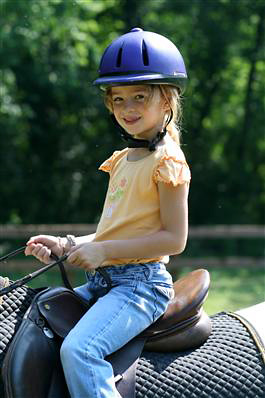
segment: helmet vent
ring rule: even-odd
[[[146,66],[150,65],[149,64],[149,60],[147,48],[145,41],[143,39],[142,46],[142,52],[143,64]]]
[[[122,58],[122,46],[119,50],[117,57],[116,63],[116,67],[120,67],[121,66]]]

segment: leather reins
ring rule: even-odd
[[[52,253],[51,257],[54,261],[41,268],[36,271],[29,274],[5,287],[0,290],[0,297],[25,284],[29,282],[37,277],[43,273],[44,273],[55,266],[58,265],[60,269],[62,279],[65,287],[71,290],[74,290],[69,280],[63,263],[67,258],[68,254],[62,255],[64,256],[59,257]],[[101,268],[96,268],[95,270],[100,273],[102,277],[105,281],[107,286],[107,293],[111,289],[112,285],[111,279],[107,272]],[[23,246],[1,257],[0,258],[0,262],[8,260],[10,258],[15,256],[20,253],[24,252],[26,246]]]

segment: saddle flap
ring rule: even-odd
[[[38,299],[37,303],[39,311],[46,320],[52,330],[60,337],[65,338],[69,332],[86,312],[89,308],[88,304],[79,296],[75,292],[63,287],[58,287],[49,289],[42,294]]]
[[[5,398],[36,397],[40,398],[63,397],[69,397],[67,390],[61,365],[57,353],[55,349],[53,340],[46,338],[41,329],[37,326],[29,319],[25,318],[22,322],[19,330],[12,341],[5,357],[3,364],[2,373],[5,386]]]
[[[135,337],[117,351],[113,353],[109,356],[105,358],[111,363],[115,377],[116,387],[122,397],[131,398],[135,398],[135,393],[136,371],[137,364],[142,352],[143,347],[145,342],[145,338]]]

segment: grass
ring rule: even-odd
[[[209,293],[208,297],[204,305],[204,308],[209,315],[222,311],[234,311],[254,305],[259,303],[265,301],[265,271],[261,269],[241,268],[243,269],[223,268],[208,269],[210,275],[211,281]],[[188,269],[183,269],[181,275],[191,271]]]
[[[209,315],[222,311],[234,311],[254,305],[265,300],[265,273],[263,269],[247,268],[238,269],[226,268],[214,268],[209,270],[211,278],[211,284],[209,294],[204,306],[204,308]],[[35,279],[29,285],[33,287],[48,286],[57,286],[62,284],[59,272],[52,270]],[[85,281],[84,272],[79,271],[69,272],[69,278],[74,287],[86,282]],[[17,280],[26,274],[20,271],[7,273],[5,267],[5,273],[0,272],[0,276],[7,276],[13,280]],[[186,268],[181,270],[179,277],[188,273],[191,269]]]

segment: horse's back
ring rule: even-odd
[[[213,329],[212,333],[205,343],[198,348],[180,353],[164,353],[144,352],[139,361],[136,383],[136,398],[223,398],[265,398],[265,369],[261,350],[246,326],[233,314],[222,312],[211,317]]]

